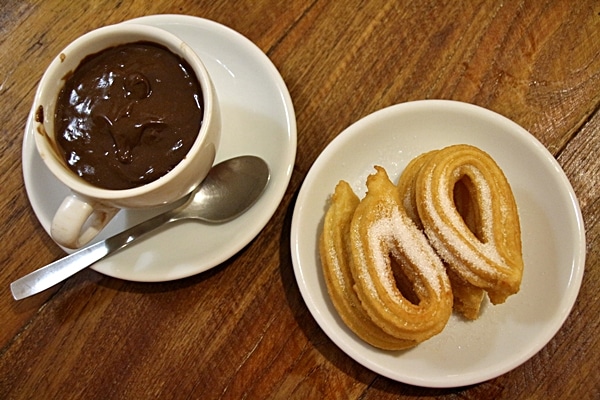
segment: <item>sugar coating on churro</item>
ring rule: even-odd
[[[346,181],[339,181],[326,215],[320,242],[321,260],[329,294],[335,307],[348,327],[366,342],[383,349],[401,349],[414,346],[442,331],[453,308],[469,319],[477,319],[485,292],[494,304],[502,303],[509,296],[519,291],[523,269],[519,219],[512,191],[501,169],[487,153],[470,145],[455,145],[423,154],[410,161],[396,186],[392,184],[383,168],[376,166],[376,172],[367,178],[367,195],[360,201]]]
[[[432,178],[425,179],[423,202],[426,210],[432,218],[434,226],[442,239],[438,243],[446,249],[453,249],[461,253],[467,262],[492,271],[493,267],[489,264],[488,260],[498,263],[503,262],[492,239],[494,234],[491,223],[493,219],[491,191],[481,172],[470,165],[442,175],[439,181],[436,193],[439,193],[439,208],[433,201],[434,193],[432,189]],[[480,204],[481,229],[483,233],[483,240],[475,251],[472,245],[463,239],[473,234],[465,224],[461,216],[456,210],[455,202],[446,189],[451,186],[448,175],[452,176],[454,182],[466,175],[465,174],[467,168],[469,176],[479,191],[478,196]],[[429,237],[436,236],[431,234],[431,228],[426,227],[424,231],[429,232]],[[448,225],[443,221],[449,221]]]
[[[367,179],[368,193],[354,209],[349,228],[344,228],[344,244],[333,240],[337,228],[347,224],[348,214],[343,219],[336,211],[343,206],[342,189],[347,192],[348,184],[342,181],[338,185],[325,219],[321,242],[322,263],[330,297],[342,318],[355,333],[364,339],[368,327],[374,325],[388,335],[399,340],[404,347],[413,346],[441,332],[452,312],[452,295],[449,281],[442,262],[427,241],[425,236],[404,212],[395,186],[381,167],[376,167],[377,171]],[[332,255],[326,250],[335,247],[341,269],[350,272],[348,279],[354,282],[353,293],[341,293],[341,286],[330,280],[337,279],[336,272],[329,269],[336,263],[326,259]],[[363,312],[368,321],[358,325],[358,315]],[[349,308],[347,304],[356,304],[362,312]],[[365,339],[376,347],[376,342]],[[354,302],[355,295],[359,301]]]
[[[419,217],[426,233],[432,245],[459,277],[471,285],[485,290],[493,304],[502,303],[509,296],[519,291],[523,268],[519,217],[512,190],[503,172],[489,154],[473,146],[465,145],[454,145],[440,150],[427,159],[421,166],[415,178],[415,196]],[[467,224],[458,211],[453,191],[460,179],[467,183],[469,195],[468,201],[476,210],[477,214],[475,232]]]
[[[409,221],[402,221],[402,217],[399,211],[395,209],[390,217],[386,218],[382,218],[374,222],[369,231],[370,248],[377,249],[380,243],[386,242],[386,248],[393,249],[397,249],[395,253],[396,257],[408,258],[411,262],[409,265],[417,264],[423,267],[418,272],[438,295],[441,290],[438,277],[439,271],[433,267],[436,261],[431,261],[435,256],[426,240],[424,236],[416,236],[406,228]],[[374,260],[374,264],[377,268],[379,279],[383,282],[386,289],[390,295],[398,296],[398,292],[393,281],[387,278],[390,269],[389,260],[390,255],[383,252],[373,252],[372,256]],[[397,301],[402,301],[399,297]]]

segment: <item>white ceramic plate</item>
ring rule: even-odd
[[[158,15],[145,17],[130,21],[160,27],[177,35],[193,47],[205,64],[215,85],[222,112],[222,136],[216,162],[240,155],[248,154],[260,156],[267,161],[271,172],[271,180],[264,194],[252,208],[236,220],[220,225],[210,225],[197,222],[185,222],[165,229],[96,264],[92,268],[106,275],[133,281],[166,281],[186,277],[202,272],[222,263],[247,245],[262,229],[273,215],[287,188],[295,160],[296,148],[296,122],[292,101],[283,79],[266,55],[253,43],[238,33],[218,23],[194,17],[175,15]],[[26,189],[35,214],[48,233],[55,211],[68,191],[47,169],[36,151],[32,133],[33,112],[28,119],[23,146],[23,170]],[[121,211],[96,240],[101,240],[162,211],[158,209],[150,211]]]
[[[520,365],[541,349],[559,329],[568,315],[576,299],[583,275],[585,259],[585,240],[582,216],[573,190],[564,173],[553,157],[533,136],[513,122],[491,111],[469,104],[439,100],[427,100],[396,105],[377,112],[357,122],[343,132],[323,151],[310,170],[299,193],[293,216],[291,232],[291,249],[296,278],[302,295],[310,311],[320,326],[336,345],[362,365],[386,377],[409,384],[428,387],[455,387],[478,383],[498,376]],[[401,352],[380,351],[363,342],[344,325],[330,301],[322,275],[317,244],[328,199],[340,179],[348,181],[361,198],[366,193],[365,181],[375,164],[384,166],[395,183],[408,162],[420,153],[458,143],[467,143],[477,146],[491,154],[504,171],[513,189],[521,219],[525,267],[521,291],[497,307],[486,303],[478,320],[469,323],[454,314],[442,333],[412,349]]]

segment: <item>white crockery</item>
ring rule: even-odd
[[[454,387],[478,383],[498,376],[522,364],[544,347],[564,323],[575,301],[581,284],[585,261],[585,235],[580,208],[570,183],[554,157],[529,132],[503,116],[475,105],[445,100],[426,100],[395,105],[376,112],[353,124],[332,141],[313,164],[299,193],[292,220],[291,235],[291,249],[295,275],[302,295],[312,315],[331,340],[357,362],[382,375],[409,384],[430,387]],[[493,306],[486,300],[479,320],[467,321],[454,314],[442,333],[407,351],[392,352],[379,350],[363,342],[345,326],[330,301],[322,274],[318,250],[318,241],[328,200],[339,180],[347,180],[361,199],[366,191],[365,180],[374,170],[374,164],[385,168],[395,183],[408,162],[424,152],[459,143],[474,145],[488,152],[504,171],[515,195],[521,222],[524,264],[524,274],[520,292],[510,297],[504,304]]]
[[[71,190],[59,207],[53,219],[51,234],[55,241],[65,247],[74,248],[84,245],[96,236],[121,208],[147,208],[172,203],[189,193],[203,180],[213,164],[219,143],[221,130],[220,109],[213,83],[201,59],[188,44],[168,31],[155,27],[139,24],[119,24],[96,29],[76,39],[57,55],[44,73],[35,96],[33,108],[37,115],[43,115],[43,121],[35,121],[35,143],[42,160],[55,177]],[[85,57],[114,46],[139,41],[149,41],[165,46],[173,53],[180,56],[190,64],[201,86],[204,105],[204,112],[202,126],[194,143],[184,159],[164,176],[150,183],[130,189],[112,190],[96,187],[79,177],[68,168],[61,155],[57,153],[54,132],[54,114],[56,99],[64,83],[64,77],[76,68]]]
[[[284,81],[272,62],[255,44],[236,31],[210,20],[184,15],[151,15],[125,22],[159,27],[176,35],[189,44],[201,58],[211,77],[218,97],[221,113],[222,132],[215,163],[246,154],[259,156],[268,163],[272,176],[266,190],[255,205],[235,220],[222,224],[207,224],[196,222],[183,222],[157,232],[129,246],[127,251],[119,252],[93,265],[91,269],[111,277],[140,282],[158,282],[178,279],[201,273],[219,265],[244,248],[264,227],[277,209],[289,183],[295,160],[297,137],[295,114],[292,101]],[[69,189],[52,175],[35,150],[34,109],[28,118],[23,141],[23,177],[30,204],[43,229],[49,234],[53,215],[63,198],[69,193]],[[120,211],[93,242],[105,239],[166,210],[167,206],[156,209],[133,208]]]

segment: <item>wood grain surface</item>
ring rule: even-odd
[[[0,399],[84,398],[89,399],[266,399],[388,399],[397,398],[600,399],[600,111],[600,3],[593,0],[494,1],[288,0],[192,1],[188,0],[124,1],[4,0],[0,2],[0,209],[2,216],[0,263]],[[291,219],[297,193],[313,162],[328,143],[353,122],[383,107],[418,99],[450,99],[476,104],[505,115],[527,129],[554,155],[572,183],[584,216],[587,245],[586,269],[577,302],[561,330],[539,353],[517,368],[493,380],[469,387],[440,389],[414,387],[382,377],[353,361],[324,334],[305,306],[294,277],[289,246]],[[264,230],[237,255],[212,270],[186,279],[163,283],[122,282],[87,269],[50,290],[18,302],[11,297],[10,282],[64,255],[41,227],[29,203],[23,183],[21,157],[23,133],[37,83],[50,60],[74,38],[95,28],[150,14],[186,14],[214,20],[247,36],[275,63],[288,87],[296,110],[298,137],[296,165],[284,198]]]

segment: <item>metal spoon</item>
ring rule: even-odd
[[[267,186],[270,176],[268,167],[263,159],[253,156],[241,156],[220,163],[212,168],[206,178],[192,193],[183,205],[152,218],[111,237],[84,248],[33,272],[11,283],[11,292],[16,301],[38,293],[53,286],[114,252],[123,248],[137,239],[163,225],[186,219],[194,219],[212,223],[224,223],[237,217],[247,210],[259,197]]]

